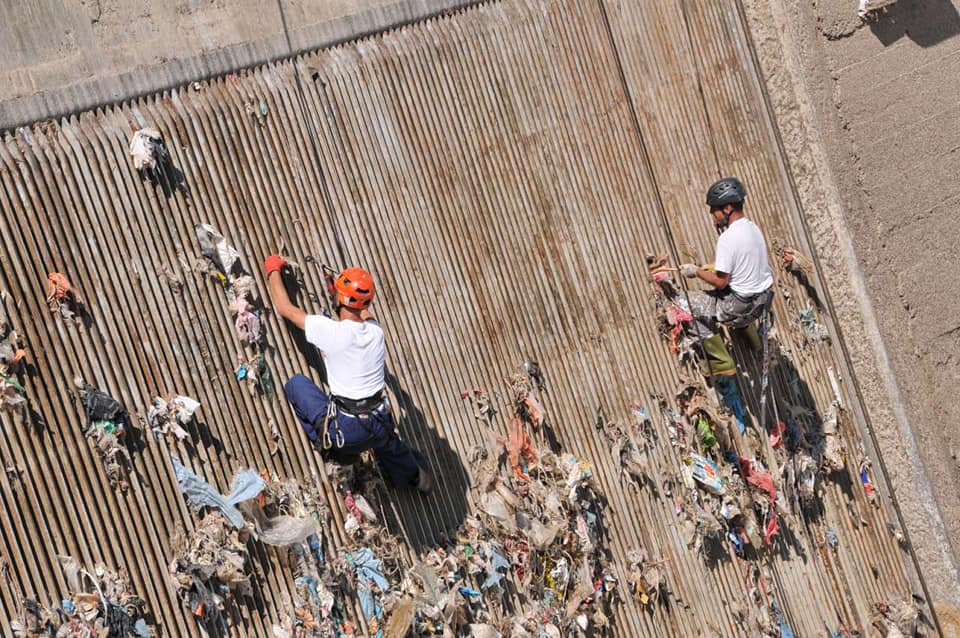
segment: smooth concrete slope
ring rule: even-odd
[[[909,532],[934,597],[952,620],[953,635],[960,635],[960,577],[960,460],[960,404],[955,399],[960,373],[960,280],[953,275],[958,233],[957,201],[960,191],[960,19],[956,4],[945,0],[899,2],[874,24],[864,25],[855,16],[850,3],[834,0],[811,4],[789,0],[748,0],[745,4],[779,130],[828,285],[880,447],[906,519]]]
[[[28,1],[4,0],[0,6],[0,129],[63,115],[256,65],[405,23],[467,4],[470,0],[341,0],[314,2],[299,0],[179,0],[172,2],[147,3],[135,0],[32,0]]]
[[[678,504],[694,509],[694,494],[677,486],[670,496],[626,482],[597,423],[598,412],[623,424],[632,419],[631,403],[674,397],[681,372],[663,337],[643,257],[649,251],[708,261],[715,241],[701,203],[703,188],[719,173],[736,173],[748,183],[750,212],[774,239],[811,251],[765,104],[740,7],[730,0],[683,2],[512,0],[484,5],[258,68],[8,132],[0,145],[0,277],[13,321],[29,348],[32,371],[24,379],[38,428],[21,427],[3,413],[0,453],[20,474],[0,473],[0,552],[10,577],[0,581],[0,623],[7,624],[25,595],[56,603],[66,588],[56,555],[125,568],[167,635],[198,635],[196,623],[175,597],[167,572],[174,531],[195,525],[171,471],[170,451],[222,489],[240,466],[319,483],[332,517],[327,539],[331,552],[346,546],[344,504],[281,395],[252,395],[234,379],[238,342],[224,289],[192,268],[199,253],[193,225],[207,221],[225,232],[264,295],[260,259],[282,246],[294,261],[366,265],[378,279],[377,313],[387,330],[392,388],[400,400],[401,430],[440,472],[444,489],[434,497],[392,492],[399,514],[390,531],[408,537],[407,561],[476,512],[469,452],[491,438],[460,396],[474,387],[506,392],[505,378],[523,361],[538,360],[547,377],[544,405],[561,446],[589,462],[607,499],[610,556],[624,599],[612,618],[615,636],[742,635],[742,610],[754,594],[774,601],[797,636],[815,636],[843,625],[868,633],[878,602],[923,591],[888,527],[898,523],[890,508],[870,505],[854,460],[861,445],[873,449],[857,410],[839,426],[850,460],[822,483],[820,516],[783,512],[783,536],[756,561],[739,557],[723,545],[711,556],[692,551]],[[125,495],[110,489],[92,445],[79,431],[80,411],[68,384],[77,372],[141,414],[153,397],[182,392],[201,400],[204,429],[188,444],[148,437]],[[782,272],[776,307],[781,354],[772,373],[777,407],[800,414],[814,439],[836,395],[852,409],[858,402],[840,343],[806,343],[797,316],[810,301],[803,287]],[[229,609],[232,634],[263,637],[289,610],[294,574],[276,552],[260,548],[254,578],[257,597]],[[132,125],[160,128],[185,189],[157,188],[134,171],[126,150]],[[629,551],[641,548],[666,566],[671,604],[645,607],[628,592]],[[43,282],[50,269],[67,272],[88,303],[90,325],[71,325],[52,316],[43,300]],[[285,324],[270,313],[265,318],[275,380],[311,369],[311,354]],[[657,484],[681,485],[682,458],[670,441],[665,417],[657,414],[650,457]],[[741,393],[754,420],[758,412],[758,357],[738,350]],[[777,475],[791,461],[760,432],[741,439]],[[323,290],[319,272],[305,268],[305,291]],[[284,453],[271,455],[270,423],[282,434]],[[301,296],[307,311],[319,311],[320,302]],[[888,500],[878,467],[873,481]],[[837,334],[830,312],[818,315]]]

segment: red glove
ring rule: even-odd
[[[274,272],[278,272],[287,264],[286,260],[279,256],[274,254],[267,257],[264,263],[264,267],[268,276]]]

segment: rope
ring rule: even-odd
[[[319,134],[313,119],[308,115],[306,95],[303,86],[297,57],[293,48],[282,0],[277,0],[278,9],[294,74],[298,104],[303,120],[307,125],[308,133],[315,162],[315,167],[319,174],[319,180],[322,186],[321,190],[328,213],[331,217],[330,226],[334,235],[334,242],[338,263],[346,263],[345,254],[341,234],[336,224],[332,218],[335,210],[326,174],[323,168],[324,163],[319,148]]]

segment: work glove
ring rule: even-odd
[[[699,266],[695,264],[687,263],[680,266],[680,271],[683,276],[687,278],[693,278],[697,277],[697,273]]]
[[[268,277],[271,273],[280,271],[286,264],[286,260],[279,256],[274,254],[267,257],[264,263],[264,268]]]

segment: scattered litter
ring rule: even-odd
[[[154,635],[145,618],[146,602],[141,598],[131,593],[131,586],[125,573],[112,571],[99,564],[93,571],[84,569],[74,557],[58,556],[69,591],[69,598],[62,598],[58,607],[44,608],[34,599],[26,599],[21,602],[22,611],[20,617],[11,621],[9,626],[14,638],[36,638],[57,636],[55,638],[150,638]]]
[[[200,406],[199,402],[187,396],[176,395],[165,399],[158,397],[154,398],[153,402],[147,413],[147,419],[151,428],[156,434],[164,436],[173,435],[179,442],[185,439],[190,435],[183,427],[193,422],[195,412]]]

